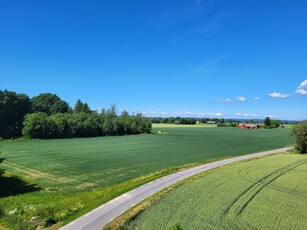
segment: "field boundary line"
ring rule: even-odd
[[[110,201],[98,207],[78,218],[73,221],[67,225],[59,229],[62,230],[86,230],[94,230],[101,229],[109,223],[110,219],[114,219],[119,216],[124,212],[130,209],[132,205],[138,204],[138,203],[165,188],[178,182],[202,172],[225,165],[236,162],[259,157],[283,152],[293,149],[293,146],[289,147],[266,151],[236,157],[196,166],[191,168],[186,169],[160,178],[147,183],[121,195]]]

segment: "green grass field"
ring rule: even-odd
[[[183,229],[307,229],[307,183],[306,179],[307,171],[307,156],[295,154],[284,154],[282,155],[276,155],[231,165],[205,173],[187,181],[172,190],[129,223],[125,229],[144,229],[148,230],[153,229],[175,229],[174,226],[179,226]]]
[[[288,136],[291,130],[285,129],[263,130],[244,130],[228,128],[207,128],[158,126],[152,131],[163,130],[162,134],[155,134],[128,136],[49,140],[7,141],[0,141],[0,157],[3,161],[0,166],[5,171],[5,175],[16,176],[10,179],[0,175],[0,223],[7,226],[21,219],[28,222],[33,216],[39,216],[43,223],[48,224],[63,220],[68,221],[117,196],[124,192],[164,174],[151,175],[151,173],[165,169],[200,162],[252,153],[270,149],[278,148],[294,144],[294,140]],[[163,173],[165,174],[174,170],[172,169]],[[19,196],[8,196],[14,194]]]
[[[215,124],[207,124],[199,123],[194,125],[188,124],[153,124],[153,128],[157,129],[158,128],[213,128],[218,126]]]

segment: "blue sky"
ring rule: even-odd
[[[0,8],[0,89],[26,93],[31,97],[43,92],[54,92],[73,106],[78,98],[89,104],[91,108],[99,110],[116,103],[119,111],[125,109],[131,112],[143,112],[147,116],[183,116],[241,118],[262,118],[269,115],[281,119],[307,119],[307,2],[303,0],[286,1],[282,0],[236,0],[232,1],[224,0],[182,0],[128,1],[124,0],[104,1],[77,1],[73,0],[59,1],[33,1],[1,0]]]

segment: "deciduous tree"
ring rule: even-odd
[[[74,110],[75,113],[90,113],[92,112],[90,108],[87,103],[83,103],[79,98],[75,105]]]
[[[55,94],[47,93],[43,93],[39,95],[32,98],[31,100],[32,104],[33,112],[42,112],[47,114],[48,115],[59,113],[65,113],[69,111],[69,105],[59,97]]]
[[[266,117],[264,121],[265,126],[271,126],[271,121],[270,117]]]
[[[25,137],[32,138],[41,138],[45,139],[52,138],[56,138],[58,135],[58,129],[56,123],[47,114],[42,112],[38,112],[38,113],[27,114],[23,123],[24,127],[22,131],[22,132]]]
[[[31,108],[31,104],[30,100],[28,96],[24,94],[18,94],[15,92],[5,90],[0,92],[0,137],[5,138],[15,138],[21,136],[22,129],[22,125],[25,114],[29,113]]]
[[[295,136],[296,140],[296,146],[297,150],[301,153],[307,153],[307,122],[301,122],[294,126],[293,129],[292,134]]]

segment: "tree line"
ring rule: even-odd
[[[175,117],[164,117],[166,118],[158,117],[151,118],[151,120],[152,123],[156,123],[173,124],[196,124],[197,120],[193,118],[189,118]]]
[[[143,116],[140,112],[132,117],[127,111],[123,111],[120,115],[117,115],[115,105],[108,109],[104,109],[100,112],[91,110],[87,103],[78,100],[72,109],[68,103],[63,100],[55,94],[47,93],[43,93],[30,99],[26,94],[18,94],[14,92],[6,90],[0,92],[0,138],[6,139],[23,137],[32,138],[42,138],[44,139],[51,138],[89,137],[111,135],[122,135],[146,133],[151,133],[151,121]]]

